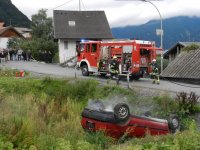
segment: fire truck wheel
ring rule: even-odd
[[[134,80],[139,80],[140,78],[140,76],[136,76],[135,75]]]
[[[105,77],[106,75],[106,73],[100,73],[100,77]]]
[[[130,80],[139,80],[140,79],[140,75],[136,75],[132,74],[134,75],[130,76]]]
[[[87,65],[83,65],[81,68],[82,74],[84,76],[88,76],[89,75],[88,66]]]
[[[121,103],[117,104],[114,108],[114,113],[115,119],[119,122],[127,121],[128,120],[130,115],[130,111],[128,105],[123,103]]]

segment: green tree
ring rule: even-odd
[[[159,71],[161,71],[161,57],[159,56],[158,55],[156,59],[157,61],[156,60]],[[163,70],[166,68],[169,63],[169,60],[165,59],[163,59]]]
[[[48,57],[52,57],[48,59],[52,60],[52,59],[58,50],[57,42],[56,44],[53,40],[53,33],[52,18],[48,17],[47,18],[46,10],[44,9],[42,9],[38,11],[38,13],[32,16],[32,22],[31,26],[32,32],[32,40],[29,44],[23,43],[23,45],[26,49],[27,48],[29,47],[26,45],[30,45],[33,56],[35,59],[45,61],[43,56],[42,58],[41,55],[42,54],[45,52],[50,52],[51,55]]]
[[[19,45],[20,39],[16,38],[12,38],[10,39],[9,39],[7,43],[7,47],[10,49],[18,50],[20,47],[20,43]]]
[[[41,38],[47,40],[53,39],[52,32],[53,34],[52,18],[48,17],[47,18],[46,10],[44,9],[42,9],[38,11],[38,14],[33,15],[32,18],[32,22],[31,26],[32,30],[32,35],[33,39],[36,38]]]
[[[16,49],[22,49],[25,51],[31,51],[32,55],[33,58],[40,61],[46,61],[51,62],[51,61],[56,53],[58,52],[58,46],[56,42],[55,44],[53,37],[53,33],[52,18],[48,17],[47,18],[46,10],[44,9],[42,9],[38,11],[38,13],[32,16],[32,21],[31,25],[32,33],[32,38],[30,39],[15,39],[9,40],[8,45],[9,48]],[[49,53],[47,54],[49,55],[44,55],[45,52]]]

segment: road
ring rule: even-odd
[[[38,62],[33,62],[14,61],[10,61],[6,62],[0,63],[0,68],[4,69],[6,68],[23,70],[31,72],[34,76],[34,74],[41,76],[49,76],[61,78],[74,78],[76,74],[77,79],[78,78],[82,78],[84,79],[93,78],[98,80],[102,83],[108,83],[108,79],[102,79],[94,77],[95,76],[89,77],[83,77],[80,70],[76,70],[72,68],[64,68],[57,64],[49,64]],[[132,88],[140,90],[141,89],[143,90],[142,93],[145,94],[144,90],[145,91],[149,93],[151,93],[152,88],[154,90],[161,91],[165,93],[169,93],[168,92],[176,94],[178,92],[188,92],[186,93],[194,92],[198,95],[200,95],[200,85],[196,85],[190,84],[181,83],[175,82],[177,83],[161,80],[161,81],[159,85],[155,84],[152,84],[152,79],[142,78],[139,80],[130,82],[129,86]],[[125,87],[127,86],[128,88],[128,83],[124,80],[125,81],[120,81],[120,85]],[[114,80],[109,82],[112,83],[116,84]]]

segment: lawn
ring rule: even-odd
[[[183,123],[184,131],[171,135],[151,137],[149,134],[145,138],[135,139],[137,138],[127,140],[121,139],[118,141],[105,136],[101,131],[94,134],[88,133],[83,130],[80,123],[82,111],[89,101],[98,99],[106,101],[125,101],[130,105],[132,113],[140,114],[144,112],[138,110],[137,106],[146,106],[151,105],[153,106],[151,111],[157,116],[165,117],[176,109],[179,110],[180,104],[168,96],[140,98],[135,91],[123,89],[117,86],[105,85],[106,86],[99,85],[97,81],[93,80],[76,80],[68,79],[36,78],[18,78],[14,77],[12,71],[1,71],[0,86],[0,149],[11,150],[13,149],[18,150],[69,150],[100,150],[105,149],[116,150],[121,149],[125,150],[146,149],[171,149],[175,150],[190,149],[200,149],[200,145],[199,141],[200,135],[193,117],[186,112],[182,111],[178,111]]]

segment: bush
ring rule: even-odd
[[[5,150],[13,150],[13,144],[11,142],[5,141],[7,142],[3,141],[0,137],[0,149]]]
[[[199,141],[200,135],[198,130],[197,132],[197,128],[196,125],[194,121],[191,121],[189,127],[189,129],[183,132],[179,132],[173,135],[171,134],[163,136],[151,136],[149,135],[143,138],[139,139],[133,139],[129,141],[125,144],[123,145],[119,145],[115,146],[115,145],[110,149],[112,150],[119,149],[118,147],[123,147],[120,149],[126,150],[194,150],[192,149],[196,150],[200,148],[200,144]]]
[[[158,55],[156,59],[157,61],[156,60],[159,71],[161,71],[161,57],[159,56]],[[169,62],[169,60],[167,59],[163,59],[163,70],[168,66]]]
[[[94,145],[89,143],[90,142],[84,141],[78,141],[77,146],[77,150],[92,150],[97,149],[97,147],[96,149]]]
[[[195,44],[196,43],[192,43],[192,44],[183,48],[183,51],[187,51],[188,52],[192,50],[196,50],[199,49],[200,46]]]
[[[178,105],[176,101],[170,97],[166,95],[165,95],[161,97],[154,97],[154,100],[157,105],[155,111],[155,113],[159,114],[157,115],[160,116],[165,117],[171,114],[174,114],[178,112]]]
[[[181,92],[177,94],[176,102],[177,101],[178,101],[179,109],[179,113],[182,115],[193,114],[197,112],[199,107],[197,105],[198,100],[199,96],[197,96],[194,92],[190,92],[189,96],[186,92]]]
[[[110,145],[113,141],[113,139],[105,135],[106,134],[102,131],[97,131],[99,132],[90,132],[86,133],[86,138],[85,138],[87,142],[91,143],[89,144],[94,144],[96,147],[96,149],[101,149],[99,150],[103,149],[107,149],[111,146]]]
[[[59,54],[60,53],[56,52],[52,60],[53,63],[59,63]]]
[[[68,141],[64,139],[61,138],[57,139],[57,142],[55,150],[71,150],[72,148],[72,147],[69,141]]]

